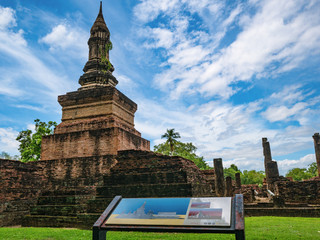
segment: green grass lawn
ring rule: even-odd
[[[269,239],[283,239],[287,240],[296,239],[313,240],[320,239],[320,218],[302,218],[294,217],[290,218],[286,217],[245,217],[246,231],[246,239]],[[92,232],[88,230],[69,229],[49,228],[0,228],[0,239],[3,240],[83,240],[92,238]],[[133,239],[137,240],[150,239],[155,239],[162,240],[166,239],[183,240],[190,240],[197,239],[201,240],[208,239],[235,239],[234,234],[198,234],[164,233],[149,233],[127,232],[109,232],[107,235],[107,239],[113,240],[126,239]]]

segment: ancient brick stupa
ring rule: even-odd
[[[82,86],[77,90],[58,97],[58,101],[62,107],[62,121],[56,128],[53,135],[43,137],[42,144],[41,160],[49,160],[65,158],[82,157],[86,157],[110,154],[117,154],[117,151],[130,149],[141,150],[150,150],[150,142],[142,138],[140,133],[134,127],[134,115],[137,109],[137,104],[116,89],[118,81],[113,75],[114,68],[109,59],[109,52],[112,48],[112,44],[110,40],[110,33],[103,16],[102,11],[102,5],[100,2],[100,11],[90,31],[90,37],[88,41],[89,49],[89,58],[83,69],[84,73],[80,78],[78,83]]]

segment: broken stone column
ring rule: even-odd
[[[262,138],[262,142],[264,158],[265,170],[266,177],[266,181],[268,185],[268,187],[272,192],[273,188],[273,186],[272,188],[273,183],[279,179],[279,173],[278,169],[277,162],[272,160],[270,145],[267,139],[268,138]]]
[[[223,197],[225,194],[225,184],[223,168],[222,159],[220,158],[216,158],[218,159],[214,159],[214,163],[215,177],[215,187],[216,195],[219,197]]]
[[[236,180],[235,189],[235,193],[237,194],[241,194],[241,180],[240,173],[235,173],[235,182]]]
[[[230,176],[226,177],[226,197],[232,197],[233,195],[233,193],[232,180]]]
[[[313,136],[314,141],[315,153],[317,165],[318,175],[320,178],[320,138],[319,133],[315,133]]]

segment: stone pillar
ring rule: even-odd
[[[226,197],[232,197],[233,195],[233,193],[232,180],[230,176],[226,177]]]
[[[214,159],[214,163],[215,177],[215,187],[216,195],[219,197],[224,197],[225,193],[225,185],[224,176],[222,160],[221,158],[216,158],[218,159]]]
[[[266,177],[268,180],[268,171],[267,171],[268,169],[267,164],[271,162],[272,162],[272,158],[271,153],[270,145],[267,139],[268,138],[262,138],[262,142],[263,150],[264,159],[265,171]]]
[[[266,181],[270,190],[273,191],[273,183],[279,179],[279,173],[277,163],[276,161],[272,161],[271,151],[270,149],[270,145],[267,139],[268,138],[262,138],[262,142],[264,158],[265,171],[266,177]]]
[[[235,178],[236,184],[235,186],[236,194],[241,194],[241,180],[240,173],[235,173]]]
[[[315,133],[313,136],[314,141],[315,153],[317,165],[318,175],[320,178],[320,138],[319,133]]]

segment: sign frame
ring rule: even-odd
[[[105,223],[122,199],[122,196],[116,196],[98,219],[93,226],[93,240],[106,240],[106,235],[108,231],[128,231],[151,232],[167,232],[190,233],[218,233],[235,234],[236,240],[245,240],[244,215],[243,194],[237,194],[232,198],[231,209],[231,219],[230,226],[226,227],[210,226],[186,226],[166,226],[144,225],[106,225]]]

